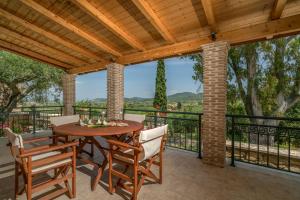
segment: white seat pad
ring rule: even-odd
[[[32,173],[37,173],[37,172],[46,170],[56,166],[59,166],[67,163],[71,163],[73,161],[69,158],[67,159],[62,160],[46,165],[33,169],[32,168]]]
[[[32,169],[33,174],[34,173],[45,170],[49,169],[53,167],[61,165],[72,161],[69,157],[68,159],[60,160],[47,165],[45,165]],[[60,154],[62,153],[59,151],[51,151],[53,152],[49,152],[37,155],[32,157],[32,161],[36,161],[42,159]]]

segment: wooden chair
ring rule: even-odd
[[[58,126],[70,123],[74,123],[79,122],[80,118],[80,116],[78,115],[70,115],[66,116],[50,117],[50,122],[52,126]],[[60,142],[64,143],[70,141],[74,141],[78,140],[80,144],[81,142],[81,140],[85,138],[84,137],[78,136],[61,136],[53,132],[53,136],[54,135],[59,137],[53,137],[58,140],[52,141],[55,143]],[[94,146],[92,142],[88,142],[91,146],[91,152],[90,152],[83,150],[80,152],[79,153],[83,152],[87,154],[92,157],[94,156]]]
[[[45,199],[51,199],[64,193],[68,192],[69,198],[76,198],[76,148],[77,142],[66,143],[59,145],[41,145],[31,148],[24,148],[24,145],[34,143],[35,145],[39,142],[51,141],[51,137],[35,138],[23,141],[23,137],[12,132],[10,128],[5,128],[3,132],[7,135],[11,152],[15,160],[15,199],[21,193],[26,192],[28,200],[32,199],[32,194],[61,183],[64,183],[65,187],[54,191],[42,197]],[[52,177],[48,173],[48,180],[37,183],[33,181],[36,177],[47,173],[52,170],[56,171]],[[19,193],[19,176],[22,175],[24,179],[24,187]],[[69,179],[72,179],[72,189],[70,188]]]
[[[116,187],[119,186],[127,191],[132,194],[132,199],[135,200],[137,199],[137,195],[140,189],[144,182],[146,177],[148,177],[161,184],[162,182],[162,170],[163,156],[162,156],[164,145],[164,141],[163,139],[167,133],[168,124],[160,127],[143,131],[140,134],[139,140],[139,144],[135,146],[125,143],[119,141],[111,140],[107,140],[110,145],[109,160],[109,190],[111,193],[115,191],[115,187],[113,187],[112,176],[115,176],[119,178],[116,184]],[[152,165],[155,165],[159,167],[159,176],[157,177],[151,170]],[[117,163],[124,166],[124,170],[122,171],[113,168],[113,163]],[[130,177],[127,173],[130,168],[133,170],[133,177]]]

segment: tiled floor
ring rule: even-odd
[[[192,153],[171,149],[166,149],[164,156],[164,177],[162,185],[156,184],[147,184],[143,186],[138,196],[139,199],[152,200],[174,200],[178,199],[183,200],[248,200],[300,200],[300,176],[292,176],[280,173],[267,171],[263,169],[242,166],[234,168],[229,166],[222,168],[213,167],[203,164],[201,160],[197,159],[197,155]],[[112,195],[107,192],[107,172],[95,191],[93,193],[90,188],[92,178],[95,174],[89,166],[78,164],[77,171],[77,199],[99,199],[103,200],[108,199],[126,199],[122,192]],[[13,199],[14,181],[14,164],[7,147],[5,146],[6,140],[0,137],[0,200]],[[63,195],[56,199],[68,199],[67,195]],[[26,199],[24,194],[18,199]]]

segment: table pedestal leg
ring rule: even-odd
[[[94,180],[92,184],[92,191],[94,191],[101,178],[108,163],[107,154],[104,149],[106,148],[102,147],[100,143],[93,137],[85,137],[84,141],[79,145],[77,153],[77,157],[81,159],[80,160],[88,164],[92,164],[93,166],[98,168],[97,171],[97,175]],[[78,153],[80,152],[89,141],[91,141],[96,147],[102,155],[104,160],[103,160],[102,164],[99,164],[94,162],[90,160],[79,157]]]

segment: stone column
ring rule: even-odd
[[[114,63],[107,65],[107,114],[108,120],[115,120],[122,119],[122,115],[121,112],[123,111],[124,99],[124,66],[120,64]]]
[[[63,100],[64,110],[63,114],[66,115],[71,115],[74,113],[73,106],[75,103],[75,79],[76,75],[74,74],[72,74],[64,73],[62,76],[63,95]]]
[[[217,166],[224,167],[225,163],[226,149],[226,117],[227,83],[227,62],[228,50],[229,46],[227,42],[215,42],[208,44],[202,46],[203,51],[204,67],[204,88],[203,107],[202,130],[203,152],[203,162],[209,164]]]

